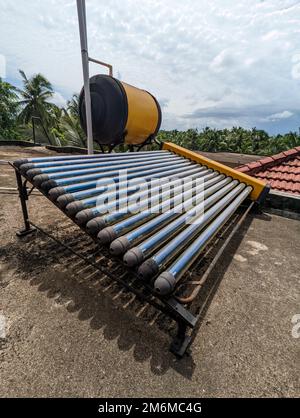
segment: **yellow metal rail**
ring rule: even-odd
[[[209,159],[195,152],[186,149],[182,147],[166,141],[163,145],[163,150],[168,150],[191,160],[204,165],[217,171],[247,184],[253,187],[253,191],[251,193],[250,198],[254,201],[258,200],[262,193],[268,190],[267,184],[246,174],[242,173],[222,164]]]

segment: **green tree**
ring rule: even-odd
[[[79,95],[77,94],[73,94],[72,98],[67,102],[67,108],[68,112],[71,116],[79,119]]]
[[[19,104],[22,110],[19,115],[19,122],[26,124],[30,123],[33,117],[39,117],[45,128],[49,128],[52,120],[51,113],[55,105],[48,101],[54,96],[53,88],[50,82],[41,74],[34,75],[30,78],[27,77],[24,71],[20,70],[19,71],[22,77],[23,85],[23,89],[17,89],[21,97]]]
[[[80,125],[79,120],[75,118],[65,109],[63,109],[63,115],[60,122],[60,128],[63,133],[64,139],[67,144],[80,147],[86,147],[86,140],[85,135]]]
[[[4,82],[0,77],[0,138],[5,139],[14,139],[18,138],[19,134],[17,128],[18,97],[16,88],[8,82]]]
[[[300,133],[294,132],[290,132],[283,135],[271,136],[263,130],[252,128],[251,130],[240,127],[235,127],[228,129],[218,130],[207,127],[200,131],[190,129],[186,131],[180,131],[176,130],[170,131],[160,131],[157,138],[162,141],[170,141],[193,150],[213,152],[236,152],[246,154],[271,155],[281,152],[300,145]]]
[[[82,128],[80,123],[79,108],[79,96],[75,93],[67,103],[67,108],[62,110],[61,118],[60,119],[59,130],[63,133],[64,141],[68,144],[75,146],[82,147],[86,147],[86,136]]]

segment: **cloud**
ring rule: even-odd
[[[115,73],[129,83],[146,89],[162,100],[163,116],[163,126],[182,128],[209,125],[221,127],[234,123],[246,126],[263,126],[269,129],[280,129],[281,123],[285,130],[289,121],[291,130],[298,123],[295,116],[300,108],[300,78],[299,74],[300,38],[300,4],[294,0],[242,1],[226,0],[196,1],[190,0],[132,0],[99,2],[95,0],[87,0],[88,29],[90,53],[93,57],[113,64]],[[55,90],[65,98],[80,90],[82,85],[81,61],[75,0],[65,0],[11,2],[0,0],[0,53],[7,58],[7,79],[14,80],[18,79],[17,69],[22,67],[29,75],[40,71],[47,76],[55,86]],[[294,113],[293,117],[282,119],[267,119],[269,115],[280,114],[286,111]],[[91,67],[91,74],[105,70],[94,64]]]
[[[300,53],[293,55],[291,61],[293,65],[292,66],[291,74],[293,79],[298,80],[300,80]]]
[[[158,98],[161,109],[167,109],[169,101],[169,99],[161,97],[159,98]]]
[[[53,96],[51,100],[50,101],[60,107],[65,107],[66,105],[66,100],[60,92],[55,91]]]
[[[210,69],[215,72],[220,72],[225,71],[234,67],[237,63],[237,61],[235,60],[233,52],[228,49],[224,49],[216,56],[215,56],[210,64]]]
[[[270,115],[267,119],[271,121],[277,121],[283,119],[287,119],[293,116],[294,114],[295,113],[286,110],[285,111],[277,113]]]
[[[277,107],[271,106],[266,107],[261,105],[255,106],[248,106],[247,108],[229,107],[218,107],[218,106],[202,109],[198,109],[191,113],[184,115],[183,114],[183,118],[190,119],[196,119],[210,117],[223,118],[246,118],[244,117],[255,119],[262,118],[260,119],[275,120],[285,119],[294,115],[294,113],[290,111],[286,110],[279,112],[270,114],[270,108],[274,111]]]

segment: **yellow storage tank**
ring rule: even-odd
[[[146,91],[135,87],[107,75],[97,75],[90,78],[91,101],[92,113],[93,135],[95,141],[102,145],[109,145],[113,146],[123,143],[130,145],[141,145],[150,138],[155,136],[160,129],[161,121],[161,108],[156,98]],[[84,89],[81,90],[79,104],[79,110],[81,124],[86,133],[86,120],[84,96]]]

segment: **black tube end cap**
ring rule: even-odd
[[[113,228],[114,227],[107,227],[98,233],[97,237],[99,242],[102,244],[106,245],[109,244],[117,238],[117,235]]]
[[[172,273],[165,271],[155,280],[154,287],[155,291],[159,294],[163,296],[165,296],[171,293],[174,289],[176,284],[176,280]]]
[[[126,251],[128,251],[130,247],[130,243],[128,239],[124,236],[119,238],[118,238],[111,243],[110,249],[110,253],[114,256],[119,256],[123,255]]]
[[[67,193],[69,194],[65,194],[58,196],[57,201],[58,205],[62,208],[64,208],[75,200],[73,196],[74,195]],[[57,190],[55,189],[54,189],[53,190]],[[50,191],[52,192],[52,190]]]
[[[25,163],[27,164],[22,164],[19,169],[20,169],[21,173],[23,174],[27,172],[28,170],[36,168],[34,167],[36,166],[32,163]]]
[[[42,191],[49,192],[50,189],[57,187],[57,183],[53,180],[49,180],[44,182],[40,185],[41,190],[42,189],[44,190]]]
[[[55,187],[49,191],[49,198],[53,201],[57,200],[59,197],[65,194],[65,191],[63,187]]]
[[[150,258],[144,262],[140,267],[138,270],[138,275],[141,280],[149,280],[153,277],[156,276],[159,271],[159,268],[155,260],[152,259],[154,258]]]
[[[19,159],[15,161],[14,160],[13,165],[17,168],[18,168],[23,164],[24,164],[28,163],[28,159]]]
[[[33,181],[34,185],[38,187],[43,183],[49,180],[49,178],[47,174],[41,174],[39,175],[38,175],[34,177],[33,176]]]
[[[91,209],[84,209],[86,210],[82,210],[76,214],[75,219],[76,223],[79,225],[84,225],[88,223],[91,219],[95,218],[95,215]]]
[[[28,169],[28,171],[24,170],[23,172],[23,167],[22,165],[21,172],[25,174],[26,174],[26,176],[30,179],[31,179],[40,174],[42,174],[42,171],[39,169],[33,168],[35,169]]]
[[[123,258],[124,264],[128,266],[129,267],[133,267],[140,264],[144,259],[144,257],[143,253],[138,246],[128,251],[127,252],[124,256]]]
[[[77,214],[79,212],[83,210],[84,210],[84,206],[81,201],[76,201],[68,204],[67,205],[64,209],[68,216],[73,216]]]
[[[96,217],[88,222],[86,225],[86,229],[89,234],[93,236],[97,235],[101,229],[105,228],[106,224],[105,223],[101,217]]]

